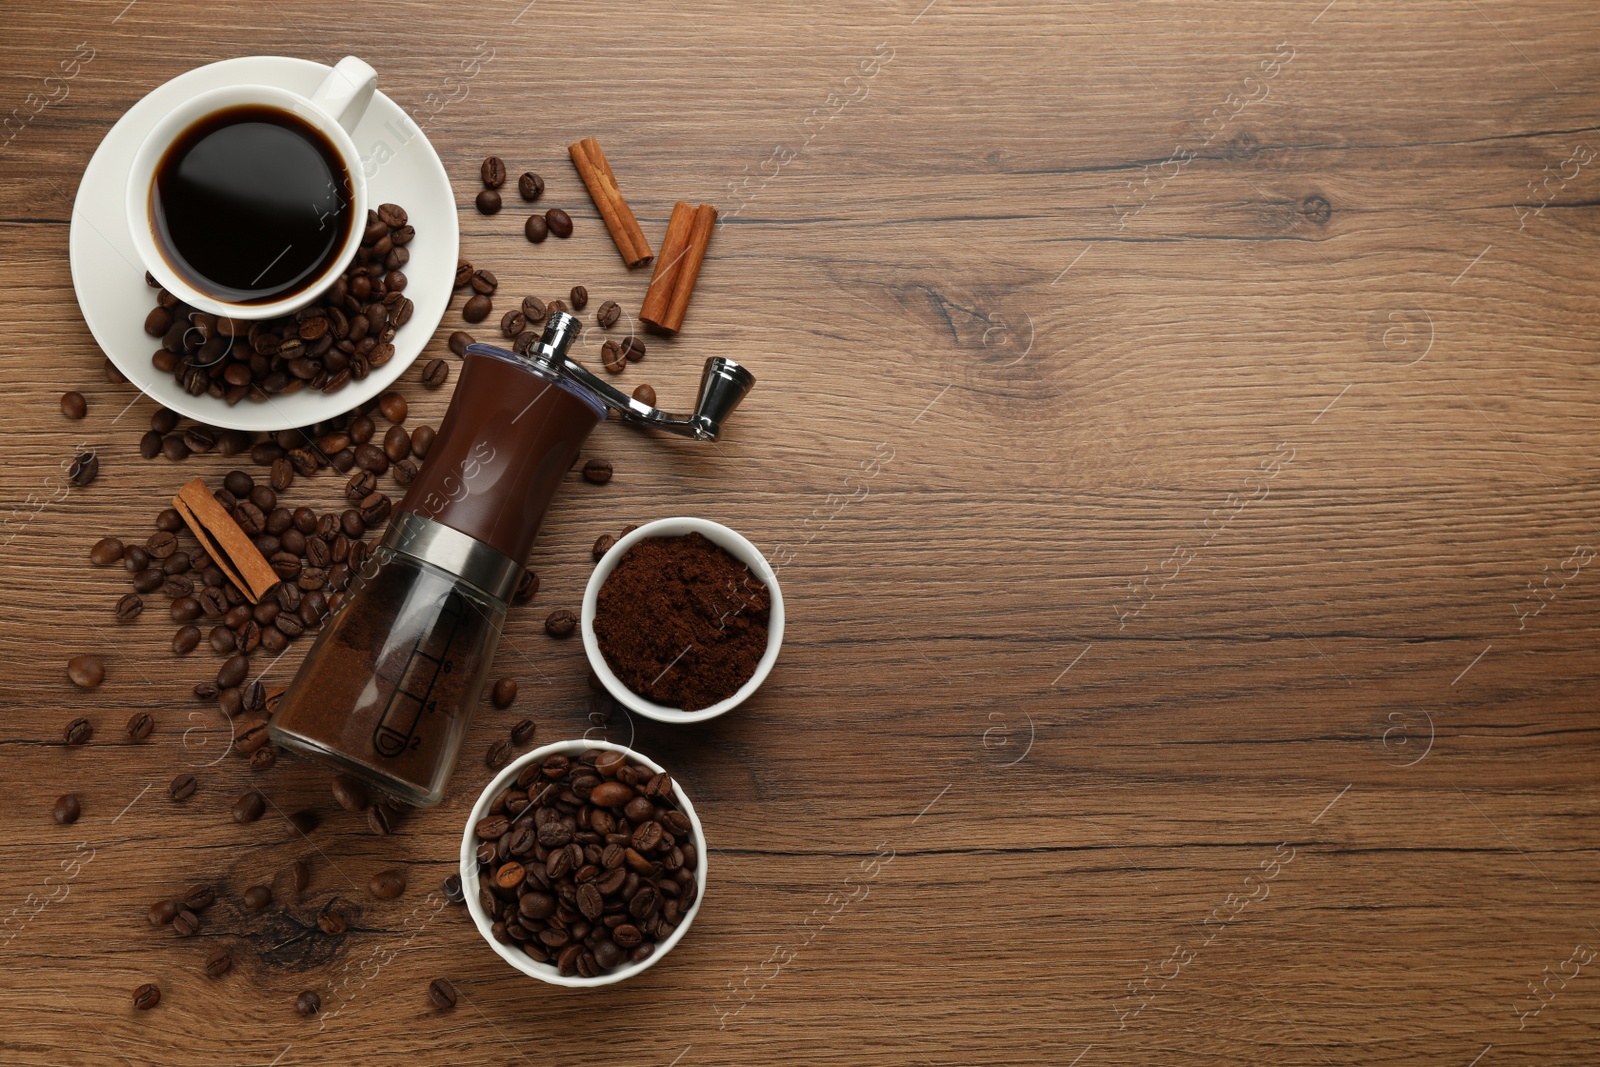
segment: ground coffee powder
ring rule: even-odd
[[[769,590],[743,563],[698,532],[680,536],[648,538],[630,547],[600,590],[593,627],[606,663],[628,689],[654,702],[691,711],[708,707],[733,695],[753,674],[768,645]]]

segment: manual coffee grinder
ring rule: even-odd
[[[724,421],[754,384],[754,375],[732,360],[713,356],[704,365],[697,405],[692,415],[672,415],[623,394],[566,356],[580,325],[571,314],[552,313],[539,341],[524,356],[482,343],[467,346],[457,388],[424,464],[395,511],[384,536],[352,580],[339,609],[326,623],[270,721],[270,738],[288,748],[316,757],[409,805],[428,806],[439,802],[480,697],[506,614],[548,504],[591,430],[612,411],[625,420],[699,440],[715,441]]]

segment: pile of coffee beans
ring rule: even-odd
[[[369,212],[360,248],[343,275],[316,301],[292,314],[269,320],[249,321],[219,317],[184,304],[147,274],[147,282],[158,289],[156,304],[145,319],[144,330],[162,343],[151,359],[157,370],[172,374],[192,397],[207,394],[234,405],[246,399],[259,401],[309,388],[332,394],[387,363],[394,355],[393,337],[415,312],[413,302],[404,295],[409,244],[416,234],[400,205],[384,204]]]
[[[569,976],[595,977],[625,963],[646,960],[676,929],[697,898],[699,843],[690,817],[676,807],[671,777],[637,764],[613,750],[590,749],[574,760],[558,753],[523,769],[514,783],[495,797],[486,816],[477,823],[480,904],[492,923],[492,937]]]

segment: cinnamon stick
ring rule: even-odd
[[[595,138],[587,138],[569,146],[569,154],[605,223],[625,264],[632,267],[651,261],[654,255],[633,213],[621,194],[615,175]]]
[[[216,499],[200,477],[196,477],[184,486],[172,502],[220,569],[254,604],[278,582],[279,578],[251,539]]]
[[[704,203],[695,208],[679,201],[674,207],[653,276],[640,311],[640,319],[661,329],[676,332],[681,328],[684,316],[718,217],[716,208]]]

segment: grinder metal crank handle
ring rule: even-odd
[[[522,358],[541,365],[583,385],[626,420],[699,440],[716,441],[723,422],[731,414],[755,383],[754,375],[735,361],[722,357],[710,357],[705,362],[696,405],[692,414],[683,415],[666,412],[628,396],[568,357],[566,353],[577,336],[579,325],[575,317],[562,311],[550,314],[540,339]],[[503,351],[486,345],[472,345],[467,350]]]

